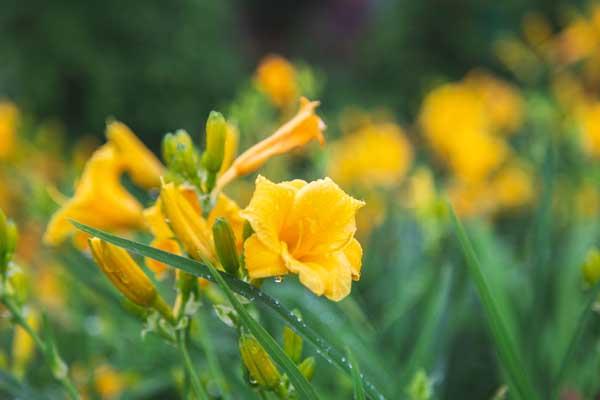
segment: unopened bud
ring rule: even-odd
[[[164,301],[159,295],[151,281],[133,259],[126,250],[110,244],[98,238],[92,238],[89,242],[94,259],[104,273],[118,290],[130,300],[136,304],[143,307],[150,307],[154,308],[158,311],[166,318],[170,320],[172,319],[171,311]]]
[[[202,159],[203,164],[207,171],[211,173],[216,174],[220,169],[223,161],[228,127],[225,119],[221,113],[212,110],[206,122],[206,149]]]
[[[313,357],[309,357],[305,359],[298,366],[299,371],[300,371],[305,378],[310,381],[313,378],[316,364],[315,358]]]
[[[5,276],[8,265],[16,248],[17,236],[17,232],[16,225],[11,221],[7,219],[4,213],[0,209],[0,272]]]
[[[162,147],[163,158],[171,171],[189,180],[194,180],[197,175],[197,171],[199,162],[199,157],[189,134],[183,130],[179,130],[174,134],[168,134],[164,137]]]
[[[588,252],[585,260],[582,266],[582,272],[585,282],[591,286],[595,285],[600,279],[600,252],[597,248],[593,248]]]
[[[223,217],[218,217],[213,225],[213,236],[216,252],[222,265],[227,272],[235,276],[238,272],[240,267],[239,259],[236,247],[234,234],[230,225]]]
[[[286,325],[283,332],[283,348],[285,352],[295,363],[299,363],[301,359],[303,347],[303,339],[288,326]],[[297,318],[301,319],[299,312],[300,311],[294,310],[294,314],[296,314]]]
[[[249,373],[250,377],[259,386],[270,389],[275,388],[280,382],[281,376],[277,368],[270,357],[254,337],[248,334],[242,334],[239,341],[239,347],[242,360]]]

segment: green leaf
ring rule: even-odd
[[[288,357],[280,346],[264,328],[253,318],[250,315],[246,309],[239,301],[229,286],[223,278],[222,274],[218,272],[210,262],[204,263],[209,269],[216,282],[224,292],[231,304],[238,313],[240,321],[254,336],[275,362],[277,362],[286,373],[301,399],[319,399],[314,389],[298,369],[294,362]]]
[[[364,390],[361,379],[361,374],[360,369],[358,363],[350,349],[351,348],[346,348],[346,352],[348,357],[349,362],[352,368],[352,376],[354,395],[354,400],[365,400],[365,395]]]
[[[343,353],[335,348],[292,312],[282,306],[280,302],[257,288],[227,274],[220,275],[234,292],[250,300],[255,300],[271,310],[301,336],[315,347],[320,355],[329,362],[346,372],[350,378],[352,370]],[[216,282],[205,265],[197,261],[170,253],[130,240],[116,236],[74,221],[71,221],[77,228],[89,234],[142,256],[154,259],[194,275]],[[376,400],[382,400],[386,398],[370,381],[363,376],[362,381],[365,391],[370,398]]]
[[[496,347],[497,352],[503,367],[510,381],[512,387],[517,391],[520,398],[525,399],[537,399],[538,397],[533,388],[527,374],[522,361],[519,356],[518,350],[492,294],[488,283],[484,275],[472,245],[461,223],[450,204],[448,204],[451,216],[452,224],[456,235],[459,241],[465,258],[469,273],[476,286]]]

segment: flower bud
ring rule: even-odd
[[[130,300],[137,305],[144,307],[150,307],[154,308],[158,311],[166,318],[172,320],[172,315],[170,309],[159,295],[154,286],[150,280],[132,258],[126,250],[110,244],[98,238],[91,238],[89,242],[93,256],[97,264],[117,289]]]
[[[299,370],[306,379],[310,381],[313,378],[316,364],[315,358],[311,356],[302,361],[298,367]]]
[[[249,373],[250,377],[258,386],[270,389],[275,388],[280,382],[281,376],[277,368],[270,357],[254,337],[251,335],[243,333],[240,338],[239,343],[239,347],[242,360]]]
[[[206,149],[202,159],[203,164],[207,171],[215,175],[220,169],[223,161],[228,127],[225,119],[221,113],[212,110],[206,122]]]
[[[199,163],[199,157],[189,134],[183,130],[179,130],[174,134],[167,134],[163,140],[162,150],[163,156],[170,170],[193,182],[197,176],[197,172]]]
[[[235,276],[238,272],[240,267],[239,259],[236,247],[233,230],[225,218],[220,217],[216,219],[213,225],[213,236],[216,252],[221,263],[225,270],[230,274]]]
[[[200,261],[207,259],[214,262],[214,254],[211,247],[211,243],[210,230],[206,222],[181,193],[173,183],[163,184],[160,197],[163,212],[168,221],[171,228],[177,238],[184,247],[189,256]]]
[[[283,348],[285,352],[295,363],[299,363],[301,359],[303,347],[303,339],[288,326],[286,325],[283,332]],[[300,315],[298,311],[294,309],[294,313],[300,320]]]
[[[595,285],[600,279],[600,252],[597,248],[593,248],[588,252],[585,260],[582,266],[582,271],[583,277],[586,283],[591,286]]]

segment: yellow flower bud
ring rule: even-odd
[[[218,172],[220,169],[223,161],[228,128],[226,120],[221,113],[212,110],[206,122],[206,149],[203,155],[203,164],[206,169],[213,174]]]
[[[600,279],[600,252],[597,248],[592,248],[587,254],[585,261],[582,266],[582,272],[585,282],[591,286],[595,285]]]
[[[212,239],[210,230],[207,223],[173,183],[163,184],[160,197],[163,211],[166,218],[169,222],[171,229],[182,244],[190,257],[200,260],[208,259],[214,262],[215,258],[211,245]]]
[[[93,256],[97,264],[117,289],[130,300],[136,304],[143,307],[153,307],[168,319],[172,319],[171,311],[164,301],[159,295],[154,286],[150,280],[132,258],[126,250],[110,244],[98,238],[91,238],[89,242]]]
[[[297,364],[300,360],[302,355],[303,345],[303,339],[290,328],[285,325],[283,333],[283,348],[286,354]]]
[[[270,357],[254,337],[248,334],[242,334],[239,341],[239,347],[242,360],[249,373],[250,377],[259,386],[270,389],[275,388],[280,382],[281,376],[277,368]]]
[[[313,378],[315,369],[316,362],[314,357],[309,357],[304,360],[298,366],[299,371],[300,371],[305,378],[310,381]]]

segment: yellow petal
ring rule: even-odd
[[[260,241],[273,252],[277,252],[281,251],[280,234],[287,216],[291,209],[294,199],[295,191],[292,187],[283,185],[278,185],[259,175],[256,180],[256,189],[248,207],[241,212],[241,216],[249,222]]]
[[[172,238],[174,235],[170,228],[166,222],[161,208],[160,199],[158,199],[154,206],[148,208],[143,211],[144,219],[147,226],[150,231],[155,238]]]
[[[240,214],[241,211],[237,203],[225,195],[220,193],[217,202],[211,211],[208,217],[208,224],[211,228],[217,218],[221,217],[226,219],[230,225],[233,231],[238,249],[241,250],[244,221]]]
[[[261,242],[255,233],[244,242],[245,256],[245,261],[249,276],[253,279],[263,278],[275,276],[281,276],[287,274],[287,270],[280,255],[272,251]]]
[[[314,181],[301,188],[296,194],[292,209],[283,228],[282,237],[290,238],[294,236],[290,232],[298,232],[297,243],[287,241],[291,253],[298,258],[309,254],[313,255],[327,253],[339,250],[346,246],[353,236],[356,230],[355,214],[357,210],[363,206],[364,202],[355,199],[348,195],[336,184],[329,178]]]
[[[115,146],[124,162],[126,168],[134,182],[144,188],[154,188],[160,186],[160,179],[165,169],[158,159],[139,139],[125,124],[116,121],[108,124],[106,135],[110,142]]]
[[[362,258],[363,252],[362,248],[360,244],[357,239],[352,239],[347,246],[343,249],[343,253],[347,260],[351,270],[352,275],[352,279],[356,281],[360,279],[360,275],[362,264]]]

